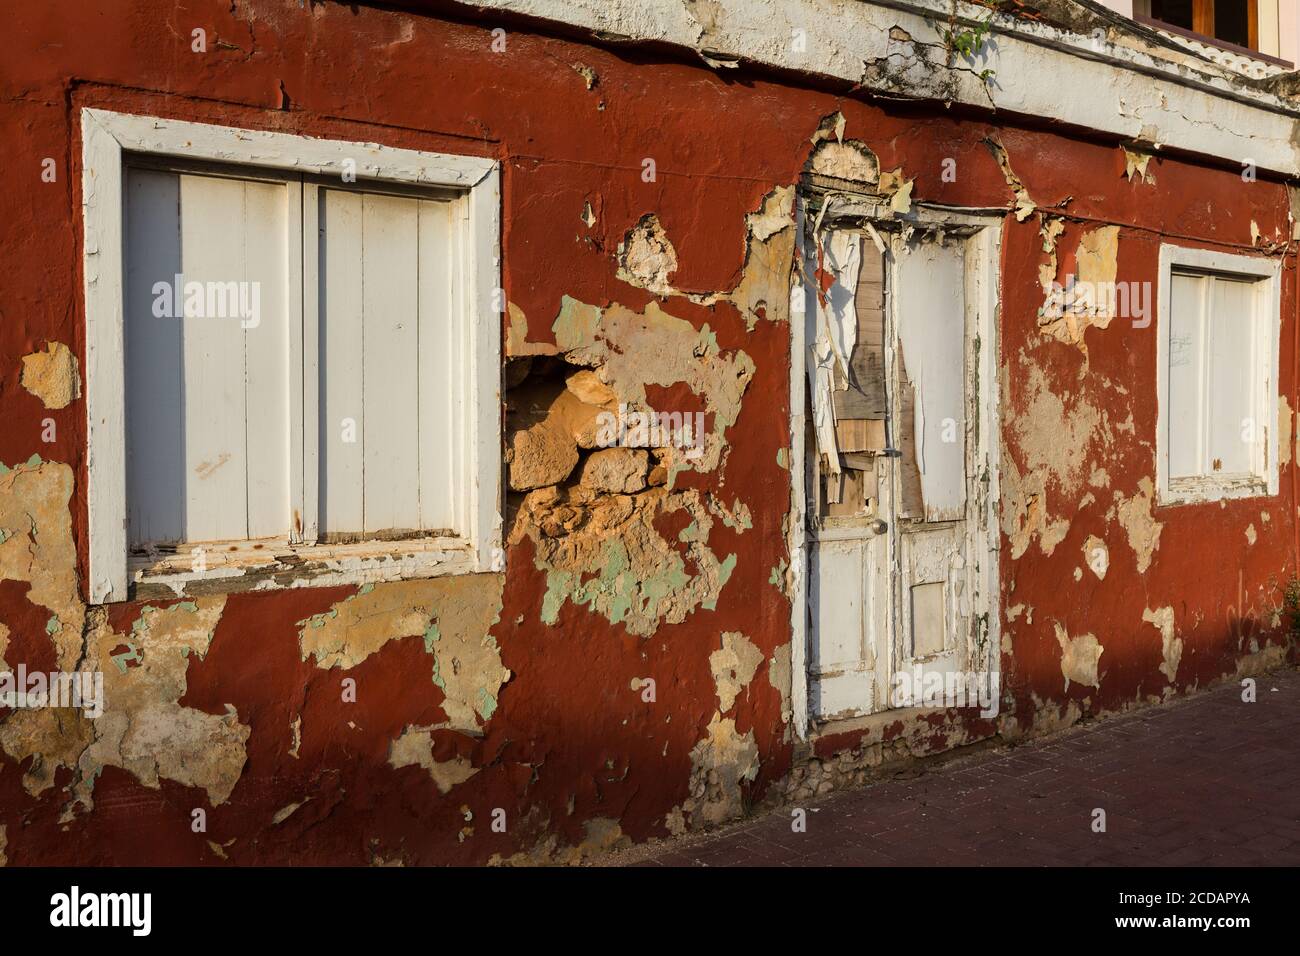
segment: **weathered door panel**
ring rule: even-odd
[[[895,413],[900,423],[902,455],[899,461],[900,508],[896,525],[899,575],[896,595],[894,658],[895,671],[911,671],[914,678],[932,671],[947,674],[968,669],[969,602],[966,592],[967,546],[966,520],[971,472],[967,436],[971,397],[970,377],[973,323],[967,305],[966,244],[960,240],[937,241],[935,236],[918,235],[911,240],[894,238],[895,316]],[[910,479],[913,495],[905,494]]]
[[[948,672],[967,669],[967,638],[970,612],[966,591],[966,566],[963,522],[945,526],[912,528],[899,532],[902,595],[899,604],[901,624],[897,632],[896,659],[901,670],[919,668],[922,674],[930,670]]]
[[[872,713],[887,707],[883,672],[889,662],[887,616],[881,611],[888,607],[889,576],[887,562],[887,535],[869,535],[817,541],[811,549],[810,611],[819,640],[813,642],[810,661],[810,691],[816,714],[850,716]]]
[[[911,703],[892,697],[895,676],[907,671],[914,678],[969,670],[972,609],[969,513],[977,495],[970,423],[979,419],[975,384],[977,315],[972,303],[968,234],[944,237],[936,231],[910,230],[883,238],[875,231],[848,255],[842,237],[829,260],[850,261],[856,301],[846,309],[842,288],[830,307],[807,324],[810,341],[821,327],[820,379],[811,371],[815,421],[806,473],[808,528],[809,711],[820,720],[866,715]],[[834,434],[836,445],[827,451],[827,434]],[[824,341],[838,322],[834,343]],[[853,343],[847,355],[839,351],[845,341]],[[816,344],[810,362],[819,362]]]

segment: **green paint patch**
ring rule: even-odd
[[[628,622],[634,618],[640,620],[657,616],[659,609],[672,595],[685,589],[690,583],[682,557],[674,553],[661,573],[642,578],[631,569],[631,557],[623,539],[610,539],[603,545],[601,569],[597,576],[577,585],[573,572],[553,572],[548,581],[548,591],[543,603],[543,619],[552,624],[565,597],[602,615],[613,624]]]
[[[46,633],[51,636],[56,634],[63,628],[57,615],[52,615],[47,622],[45,629]]]
[[[139,662],[141,658],[137,645],[133,642],[127,641],[128,651],[122,653],[109,655],[122,674],[128,673],[128,662]]]
[[[769,583],[777,587],[782,587],[784,583],[786,570],[788,565],[783,557],[776,566],[772,568],[769,578]]]
[[[737,562],[737,555],[733,553],[723,560],[719,568],[719,582],[718,593],[712,597],[702,602],[701,606],[708,610],[716,610],[717,598],[731,577]]]
[[[716,334],[706,322],[699,333],[698,345],[696,350],[697,354],[702,354],[713,356],[720,354],[720,348],[718,343]]]
[[[588,305],[566,295],[562,299],[560,310],[552,327],[558,348],[562,351],[568,351],[587,345],[594,339],[596,330],[601,320],[601,309],[595,306]]]
[[[776,455],[776,459],[778,466],[785,470],[789,470],[789,462],[790,456],[788,448],[779,448]]]
[[[329,620],[337,618],[338,612],[336,608],[332,608],[327,611],[296,622],[296,626],[300,628],[306,627],[319,628],[324,627]]]
[[[44,461],[39,454],[33,454],[26,462],[20,463],[12,467],[6,465],[0,461],[0,478],[6,475],[18,468],[25,467],[34,469],[42,465]]]
[[[553,625],[557,622],[559,611],[571,592],[573,583],[577,576],[571,572],[562,570],[554,570],[547,573],[547,589],[544,595],[542,603],[541,620],[548,625]]]

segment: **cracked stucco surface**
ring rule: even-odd
[[[192,660],[206,657],[225,604],[224,596],[177,604],[164,608],[145,607],[129,633],[117,633],[101,618],[88,637],[88,659],[81,669],[104,672],[105,712],[93,723],[94,741],[80,754],[73,791],[77,802],[87,810],[92,809],[95,782],[104,767],[115,766],[127,771],[144,785],[157,790],[162,778],[204,790],[212,807],[226,802],[239,780],[246,760],[245,746],[252,728],[241,722],[234,706],[227,703],[224,714],[213,714],[179,704],[187,689],[186,673]],[[133,650],[135,665],[113,660],[122,644]]]
[[[448,721],[439,726],[476,736],[495,711],[501,689],[512,675],[502,664],[500,648],[489,632],[501,613],[504,577],[495,573],[366,585],[327,611],[301,622],[299,635],[302,660],[314,659],[318,668],[350,670],[393,640],[423,635],[425,651],[432,657],[433,682],[444,692],[443,709]]]
[[[523,505],[515,535],[533,538],[536,568],[546,573],[547,587],[540,614],[543,623],[554,623],[564,602],[586,606],[613,624],[624,624],[630,634],[648,636],[662,623],[680,623],[697,608],[713,609],[735,566],[738,557],[733,553],[720,557],[707,544],[714,521],[700,492],[690,489],[679,493],[656,487],[640,495],[570,496],[552,501],[535,492]],[[550,537],[541,529],[548,524],[547,514],[559,507],[571,508],[575,505],[585,508],[587,522],[575,532]],[[692,521],[671,541],[658,528],[660,518],[684,511]]]
[[[671,286],[677,256],[656,215],[646,213],[626,234],[616,257],[620,279],[665,297],[638,313],[616,302],[604,307],[564,296],[551,328],[555,346],[528,344],[523,313],[512,311],[510,355],[530,362],[537,356],[561,358],[567,373],[553,369],[540,381],[526,377],[510,394],[518,421],[509,438],[512,489],[528,492],[516,512],[509,543],[532,540],[535,566],[547,576],[540,620],[553,625],[565,603],[583,606],[636,635],[649,635],[664,623],[680,623],[698,609],[714,609],[739,557],[734,553],[717,553],[709,540],[716,521],[740,534],[753,526],[748,504],[736,497],[728,503],[710,491],[673,489],[681,472],[722,473],[728,456],[727,431],[736,422],[756,365],[744,350],[722,348],[713,329],[673,315],[674,302],[683,297],[698,305],[732,304],[752,330],[758,321],[788,321],[793,248],[793,187],[777,187],[767,193],[758,209],[746,216],[745,259],[741,277],[733,290],[705,295],[683,294]],[[690,450],[669,443],[644,449],[598,447],[596,428],[600,418],[621,408],[632,414],[669,412],[650,405],[650,389],[683,387],[694,396],[707,420],[700,445]]]
[[[825,76],[873,91],[1035,116],[1046,116],[1123,139],[1192,150],[1240,162],[1252,159],[1263,168],[1286,171],[1298,166],[1296,123],[1277,94],[1246,87],[1232,71],[1164,47],[1152,48],[1109,27],[1097,39],[1095,16],[1072,6],[1059,26],[995,13],[993,38],[970,58],[950,55],[942,34],[954,9],[949,0],[913,0],[905,10],[846,0],[745,0],[733,3],[687,3],[680,0],[647,0],[634,4],[580,0],[479,0],[478,6],[543,18],[612,36],[675,45],[695,52],[716,69],[727,70],[741,61]],[[962,2],[954,10],[972,24],[991,17],[987,7]],[[1041,82],[1042,75],[1071,75],[1070,93],[1063,95],[1059,84]],[[1236,100],[1205,94],[1209,91],[1237,93]],[[790,42],[795,35],[807,41],[798,46]],[[993,83],[979,75],[992,70]]]
[[[11,469],[0,464],[0,580],[27,582],[26,600],[50,612],[59,627],[52,634],[59,670],[74,671],[80,656],[85,609],[78,592],[75,548],[70,509],[75,476],[67,464],[43,462],[35,455],[32,459]]]

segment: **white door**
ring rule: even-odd
[[[926,673],[971,670],[972,581],[968,524],[973,515],[973,423],[977,420],[974,346],[977,323],[967,239],[918,229],[905,236],[880,230],[846,245],[843,235],[826,247],[822,261],[844,266],[825,298],[824,310],[809,321],[810,362],[822,365],[823,379],[813,372],[813,410],[805,469],[809,576],[807,584],[809,708],[818,721],[863,716],[911,703],[894,694],[899,673],[923,680]],[[831,410],[836,470],[823,433]]]

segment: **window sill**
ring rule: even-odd
[[[207,543],[160,556],[133,555],[129,563],[130,600],[166,600],[203,595],[373,583],[500,570],[480,567],[473,547],[460,538],[428,538],[399,541],[370,541],[352,544],[293,545],[281,538],[256,541]]]
[[[1156,507],[1168,507],[1213,503],[1225,500],[1274,496],[1278,493],[1270,489],[1268,481],[1258,475],[1247,478],[1231,479],[1179,479],[1157,493]]]

